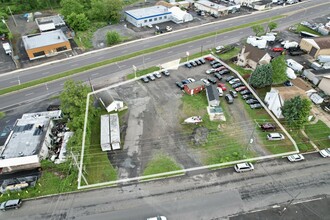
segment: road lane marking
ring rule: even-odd
[[[103,56],[99,57],[98,56],[97,60],[100,60],[104,58]]]
[[[64,83],[61,83],[63,84],[59,84],[62,86],[64,86]]]
[[[93,76],[95,76],[99,74],[98,72],[96,73],[90,74]]]
[[[166,39],[162,42],[168,42],[170,40]]]
[[[120,52],[122,53],[127,53],[129,51],[125,50],[123,51]]]
[[[173,53],[173,51],[169,51],[167,52],[168,54]]]
[[[74,67],[79,65],[78,64],[73,64],[70,66]]]
[[[18,83],[18,80],[13,80],[15,81],[10,81],[10,83]]]
[[[145,60],[150,60],[152,58],[148,57],[143,60],[147,61]]]
[[[189,48],[193,48],[195,46],[191,45],[190,44]]]
[[[25,96],[28,96],[34,94],[33,92],[31,93],[25,94]]]
[[[43,75],[49,74],[51,72],[48,71],[46,72],[40,73]]]

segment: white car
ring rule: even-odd
[[[249,163],[248,162],[244,163],[236,164],[234,167],[235,171],[239,173],[241,172],[250,171],[254,170],[254,167],[252,163]]]
[[[187,78],[187,79],[190,83],[195,82],[195,79],[191,78]]]
[[[319,151],[319,152],[322,157],[330,157],[330,148],[325,149]]]
[[[210,82],[206,79],[202,78],[201,81],[206,85],[204,86],[209,86],[210,84]]]
[[[299,154],[293,154],[295,155],[291,155],[287,157],[290,162],[296,162],[301,161],[305,159],[303,155]]]
[[[240,79],[239,78],[235,78],[229,81],[230,86],[231,85],[235,83],[240,82]]]
[[[206,70],[206,74],[210,74],[216,72],[215,69],[208,69],[210,70]]]
[[[152,217],[146,219],[148,220],[166,220],[168,219],[164,216],[155,216],[157,217]]]
[[[220,45],[222,46],[217,46],[215,49],[218,51],[224,49],[224,46]]]
[[[161,78],[161,74],[157,71],[156,71],[152,74],[157,78]]]
[[[220,88],[218,87],[216,88],[218,92],[218,95],[222,97],[223,95],[223,90]]]

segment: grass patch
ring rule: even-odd
[[[228,60],[233,59],[231,58],[236,57],[240,50],[240,48],[236,47],[231,50],[225,53],[221,54],[218,55],[219,58],[225,61]]]
[[[11,199],[15,199],[22,198],[20,199],[32,198],[47,195],[62,193],[76,190],[77,182],[78,170],[68,161],[65,163],[59,164],[55,164],[47,160],[41,162],[41,166],[43,171],[41,176],[37,183],[34,187],[30,187],[20,192],[15,192],[4,194],[2,194],[0,198],[0,202]]]
[[[316,30],[315,32],[314,30],[307,27],[303,25],[299,24],[298,24],[294,27],[296,27],[295,33],[300,34],[301,31],[303,31],[313,34],[320,36],[320,32],[319,34]]]
[[[158,154],[154,156],[154,157],[147,165],[143,173],[144,176],[149,175],[156,174],[173,171],[180,170],[182,169],[173,159],[166,155],[160,154]]]
[[[136,77],[138,77],[151,73],[155,71],[159,71],[161,69],[158,67],[154,66],[146,69],[140,70],[139,69],[136,73]],[[132,73],[127,75],[127,79],[131,79],[135,78],[135,73]]]
[[[4,112],[0,112],[0,119],[4,118],[6,114]]]
[[[330,136],[330,129],[323,121],[319,120],[318,122],[314,124],[310,124],[305,126],[305,132],[310,139],[312,141],[317,145],[319,149],[322,149],[329,148],[330,144],[330,141],[328,137]]]
[[[177,41],[151,48],[139,51],[126,55],[103,61],[92,64],[82,67],[74,69],[52,76],[41,78],[36,80],[0,90],[0,95],[6,94],[12,92],[34,86],[66,77],[71,76],[75,74],[83,72],[99,67],[118,62],[145,54],[176,46],[190,42],[195,41],[209,37],[219,34],[229,32],[236,30],[253,26],[257,24],[261,24],[271,22],[269,21],[280,19],[286,16],[280,15],[278,15],[280,16],[275,16],[271,18],[263,19],[258,21],[227,28],[217,31],[200,35],[185,39]],[[79,33],[78,36],[79,38]]]
[[[235,63],[230,63],[229,66],[234,69],[239,73],[240,73],[241,76],[252,74],[253,71],[249,69],[245,69],[241,67],[234,64]]]
[[[301,132],[300,130],[290,131],[289,129],[288,131],[292,137],[296,142],[297,145],[300,152],[306,152],[313,151],[315,150],[313,146],[309,143],[309,139],[304,136]]]
[[[83,31],[77,31],[74,39],[77,44],[80,48],[86,49],[90,49],[93,48],[92,41],[93,34],[100,28],[104,27],[108,24],[105,22],[93,22],[88,29],[89,30]]]
[[[108,114],[105,110],[98,112],[95,117],[88,120],[93,120],[91,124],[91,130],[90,145],[86,147],[85,151],[85,156],[84,160],[85,170],[87,174],[86,177],[89,184],[93,184],[102,182],[111,181],[117,180],[117,172],[109,161],[107,153],[101,150],[100,141],[100,123],[101,115]]]

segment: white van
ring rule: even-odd
[[[239,173],[241,172],[250,171],[254,170],[254,168],[253,164],[249,163],[245,162],[247,163],[243,163],[237,164],[234,166],[235,171]]]
[[[281,140],[285,139],[284,135],[280,133],[271,133],[267,134],[267,139],[270,140]]]

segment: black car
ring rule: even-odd
[[[222,69],[224,70],[220,70],[219,73],[219,74],[224,75],[225,74],[229,74],[230,72],[230,70],[226,69]]]
[[[198,65],[202,65],[202,63],[198,60],[193,61]]]
[[[246,102],[248,104],[256,104],[260,102],[256,99],[247,99]]]
[[[180,89],[184,89],[184,85],[180,82],[176,82],[176,84]]]
[[[141,79],[144,83],[148,83],[149,81],[148,77],[142,77]]]
[[[182,80],[181,82],[183,85],[188,84],[191,82],[187,80]]]
[[[236,77],[232,76],[230,76],[226,78],[226,82],[228,82]]]
[[[212,65],[220,63],[219,61],[215,60],[214,60],[210,62],[210,65]]]
[[[242,99],[245,100],[254,98],[255,97],[249,94],[245,95],[242,95]]]
[[[229,93],[230,93],[232,97],[237,98],[238,96],[237,92],[233,90],[230,90]]]
[[[206,62],[204,58],[200,58],[199,61],[203,64],[207,63]]]
[[[293,83],[290,81],[288,80],[284,82],[284,85],[287,86],[293,86]]]
[[[210,83],[215,84],[216,84],[217,80],[216,79],[211,77],[207,77],[207,79]]]
[[[218,80],[222,80],[222,76],[218,73],[215,73],[214,75]]]
[[[245,95],[250,94],[252,93],[248,90],[244,90],[240,92],[241,95]]]
[[[213,63],[212,68],[218,68],[222,66],[222,64],[218,63],[214,64]]]
[[[50,105],[47,107],[47,111],[51,111],[60,110],[60,105]]]
[[[244,85],[242,82],[239,82],[234,84],[233,83],[232,88],[234,88],[234,89]]]
[[[259,103],[255,104],[251,104],[250,107],[252,109],[259,109],[263,108],[261,104]]]
[[[187,63],[184,65],[188,68],[191,68],[193,66],[189,63]]]
[[[198,66],[196,65],[198,64],[194,61],[190,61],[190,64],[194,67]]]

